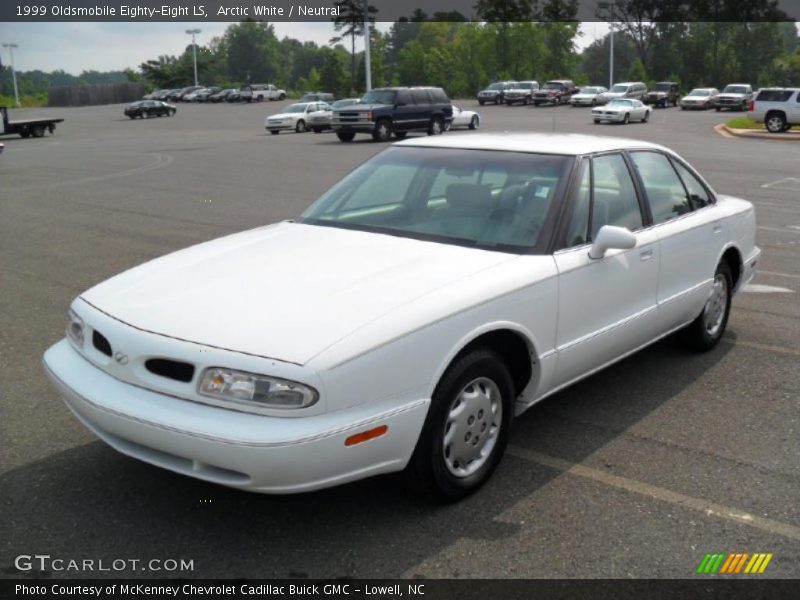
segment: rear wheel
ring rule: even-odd
[[[336,134],[338,139],[342,142],[352,142],[355,136],[355,132],[349,132],[337,131]]]
[[[731,304],[733,283],[731,271],[727,262],[723,260],[718,266],[714,276],[712,288],[709,296],[700,315],[688,326],[681,333],[684,343],[693,349],[699,351],[707,351],[715,347],[720,340],[726,328]]]
[[[444,500],[454,501],[474,492],[487,481],[498,464],[505,450],[512,421],[514,390],[512,380],[505,362],[495,351],[485,348],[478,348],[459,357],[448,369],[435,389],[429,411],[408,470],[415,480]]]
[[[45,129],[44,126],[35,126],[32,130],[32,134],[34,138],[39,138],[43,137],[45,133]]]
[[[479,100],[479,105],[482,106],[483,106],[485,102],[483,100]]]
[[[431,121],[428,130],[428,135],[438,135],[444,133],[444,120],[440,117],[434,117]]]
[[[768,131],[772,133],[779,133],[784,131],[786,124],[786,120],[783,114],[778,112],[773,112],[768,114],[765,120],[765,124]]]

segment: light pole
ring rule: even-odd
[[[192,35],[193,60],[194,72],[194,85],[198,87],[197,61],[196,56],[196,48],[195,35],[201,32],[201,29],[187,29],[185,33]]]
[[[611,0],[610,2],[598,2],[598,8],[605,10],[609,10],[610,18],[609,24],[610,26],[610,45],[609,68],[609,90],[613,87],[614,77],[614,34],[615,30],[614,23],[614,18],[615,0]]]
[[[366,92],[370,91],[372,86],[371,81],[371,68],[370,45],[370,34],[369,11],[369,0],[364,0],[364,24],[365,46],[365,68],[366,72],[365,74]]]
[[[15,69],[14,65],[13,50],[14,48],[18,48],[18,44],[14,43],[3,43],[2,46],[9,49],[10,55],[10,61],[12,73],[13,86],[14,90],[16,107],[20,107],[20,103],[17,82]]]

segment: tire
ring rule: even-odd
[[[338,139],[342,142],[352,142],[355,136],[355,132],[347,132],[337,131],[336,134]]]
[[[444,122],[441,117],[434,117],[431,121],[429,125],[428,131],[428,135],[434,136],[435,135],[441,135],[444,131]]]
[[[169,112],[169,116],[171,117],[175,116],[176,112],[176,110],[172,110]]]
[[[480,106],[482,106],[486,103],[482,100],[480,100],[478,101]]]
[[[499,105],[502,101],[499,96],[497,96],[495,97],[494,102],[495,105]]]
[[[594,119],[594,124],[599,124],[602,122],[598,119]]]
[[[526,106],[527,106],[530,104],[531,100],[532,99],[528,96],[526,96],[523,101],[523,105]]]
[[[718,106],[719,107],[715,107],[716,112],[721,112],[722,108]]]
[[[732,275],[728,263],[723,259],[717,267],[714,277],[714,283],[709,297],[700,314],[691,324],[681,331],[681,337],[684,344],[696,351],[708,351],[715,347],[719,342],[726,328],[730,310],[732,297]]]
[[[375,128],[372,134],[373,140],[380,142],[388,142],[391,137],[393,129],[391,123],[388,119],[381,119],[376,124]]]
[[[447,132],[451,130],[452,128],[452,121],[448,122],[446,122],[444,126],[444,131]]]
[[[681,110],[687,110],[685,106],[681,106]]]
[[[650,112],[646,110],[645,115],[642,120],[642,123],[647,123],[649,119],[650,115]]]
[[[295,130],[296,133],[303,133],[307,131],[305,121],[301,119],[296,123]]]
[[[313,131],[313,133],[318,134],[322,132],[322,129],[318,128],[314,128]]]
[[[739,107],[739,111],[742,112],[746,112],[748,107],[747,108],[747,103],[741,103],[743,104]]]
[[[477,348],[456,359],[447,370],[436,387],[424,425],[408,468],[408,475],[443,501],[456,501],[479,489],[489,478],[499,463],[505,450],[513,417],[514,388],[509,370],[500,355],[488,348]]]
[[[141,117],[141,118],[145,119],[149,118],[149,113],[145,111],[143,111]]]
[[[135,119],[135,115],[128,115],[130,119],[133,119],[131,120]]]
[[[787,123],[784,115],[779,112],[771,112],[766,115],[765,122],[766,129],[771,133],[780,133],[784,131]]]
[[[593,98],[591,102],[591,107],[595,107],[597,106],[597,102],[596,99]]]
[[[285,94],[280,94],[278,98],[281,101],[285,100],[286,96]]]
[[[40,138],[44,136],[45,134],[45,130],[44,126],[35,126],[32,130],[31,132],[33,137],[36,138]]]
[[[477,115],[474,115],[471,120],[469,125],[469,129],[472,130],[476,130],[478,129],[480,125],[480,121]]]
[[[394,133],[396,139],[401,140],[405,139],[407,136],[408,132],[404,131],[398,131]]]
[[[281,132],[278,130],[270,130],[270,134],[273,135],[277,135]]]
[[[623,124],[628,124],[630,120],[630,114],[628,113],[626,113],[623,122]]]
[[[19,134],[21,138],[26,138],[30,137],[31,133],[28,129],[24,129],[20,131]]]

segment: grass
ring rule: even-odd
[[[751,120],[747,117],[738,117],[727,122],[726,124],[729,128],[736,129],[761,130],[765,130],[764,123],[757,123]],[[794,126],[790,129],[793,131],[800,131],[800,126]]]
[[[22,108],[35,108],[47,106],[47,93],[42,93],[37,95],[24,95],[20,96],[20,103]],[[16,108],[16,103],[13,96],[0,95],[0,106],[5,106],[11,108]]]

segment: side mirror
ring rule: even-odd
[[[637,239],[635,235],[629,230],[623,227],[605,225],[599,230],[589,251],[589,257],[593,259],[599,259],[604,257],[606,252],[611,249],[630,249],[635,247]]]

